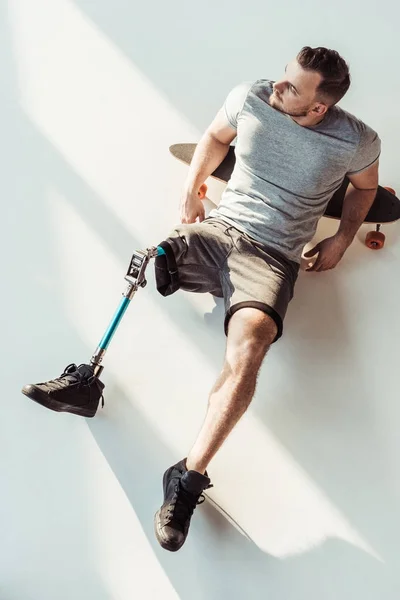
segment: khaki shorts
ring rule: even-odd
[[[274,342],[282,336],[283,322],[289,302],[292,298],[300,264],[288,260],[221,219],[210,217],[200,223],[182,224],[171,231],[167,239],[159,244],[164,249],[166,254],[155,258],[155,271],[157,290],[166,297],[179,289],[192,292],[203,293],[208,292],[215,296],[225,298],[225,317],[224,328],[227,335],[229,320],[233,313],[244,307],[253,307],[261,310],[273,318],[279,330]]]

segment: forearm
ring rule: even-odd
[[[348,246],[350,245],[368,213],[374,201],[378,188],[365,190],[355,188],[350,182],[343,204],[343,208],[340,225],[338,230],[337,235],[343,238]]]
[[[223,143],[218,140],[210,133],[207,130],[199,142],[196,148],[189,170],[185,185],[185,188],[188,193],[196,192],[199,188],[221,163],[226,156],[229,150],[230,144]]]

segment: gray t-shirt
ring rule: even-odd
[[[314,127],[302,127],[288,116],[272,108],[268,102],[272,89],[273,82],[269,80],[259,80],[251,83],[242,83],[231,91],[223,105],[230,124],[237,132],[235,148],[236,164],[232,175],[223,194],[218,208],[211,211],[210,216],[220,217],[245,232],[254,239],[278,251],[291,261],[300,262],[303,248],[313,237],[319,220],[333,194],[341,185],[345,176],[363,171],[378,160],[381,148],[381,140],[375,131],[351,114],[336,106],[331,108],[322,122]]]

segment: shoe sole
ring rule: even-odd
[[[164,540],[161,533],[161,526],[160,519],[159,514],[160,516],[160,511],[157,511],[154,518],[154,525],[155,533],[157,540],[162,548],[171,552],[175,552],[179,550],[183,545],[183,543],[181,546],[177,547],[172,547],[166,542]]]
[[[32,400],[41,405],[47,408],[56,412],[68,412],[80,416],[90,418],[94,417],[96,413],[91,409],[80,407],[78,408],[74,406],[66,404],[62,404],[52,399],[46,395],[43,395],[40,391],[33,388],[31,392],[29,393],[23,389],[21,390],[23,394]]]

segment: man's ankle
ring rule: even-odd
[[[186,469],[189,471],[195,471],[203,475],[204,475],[206,471],[207,465],[205,465],[199,461],[193,460],[189,457],[186,460]]]

